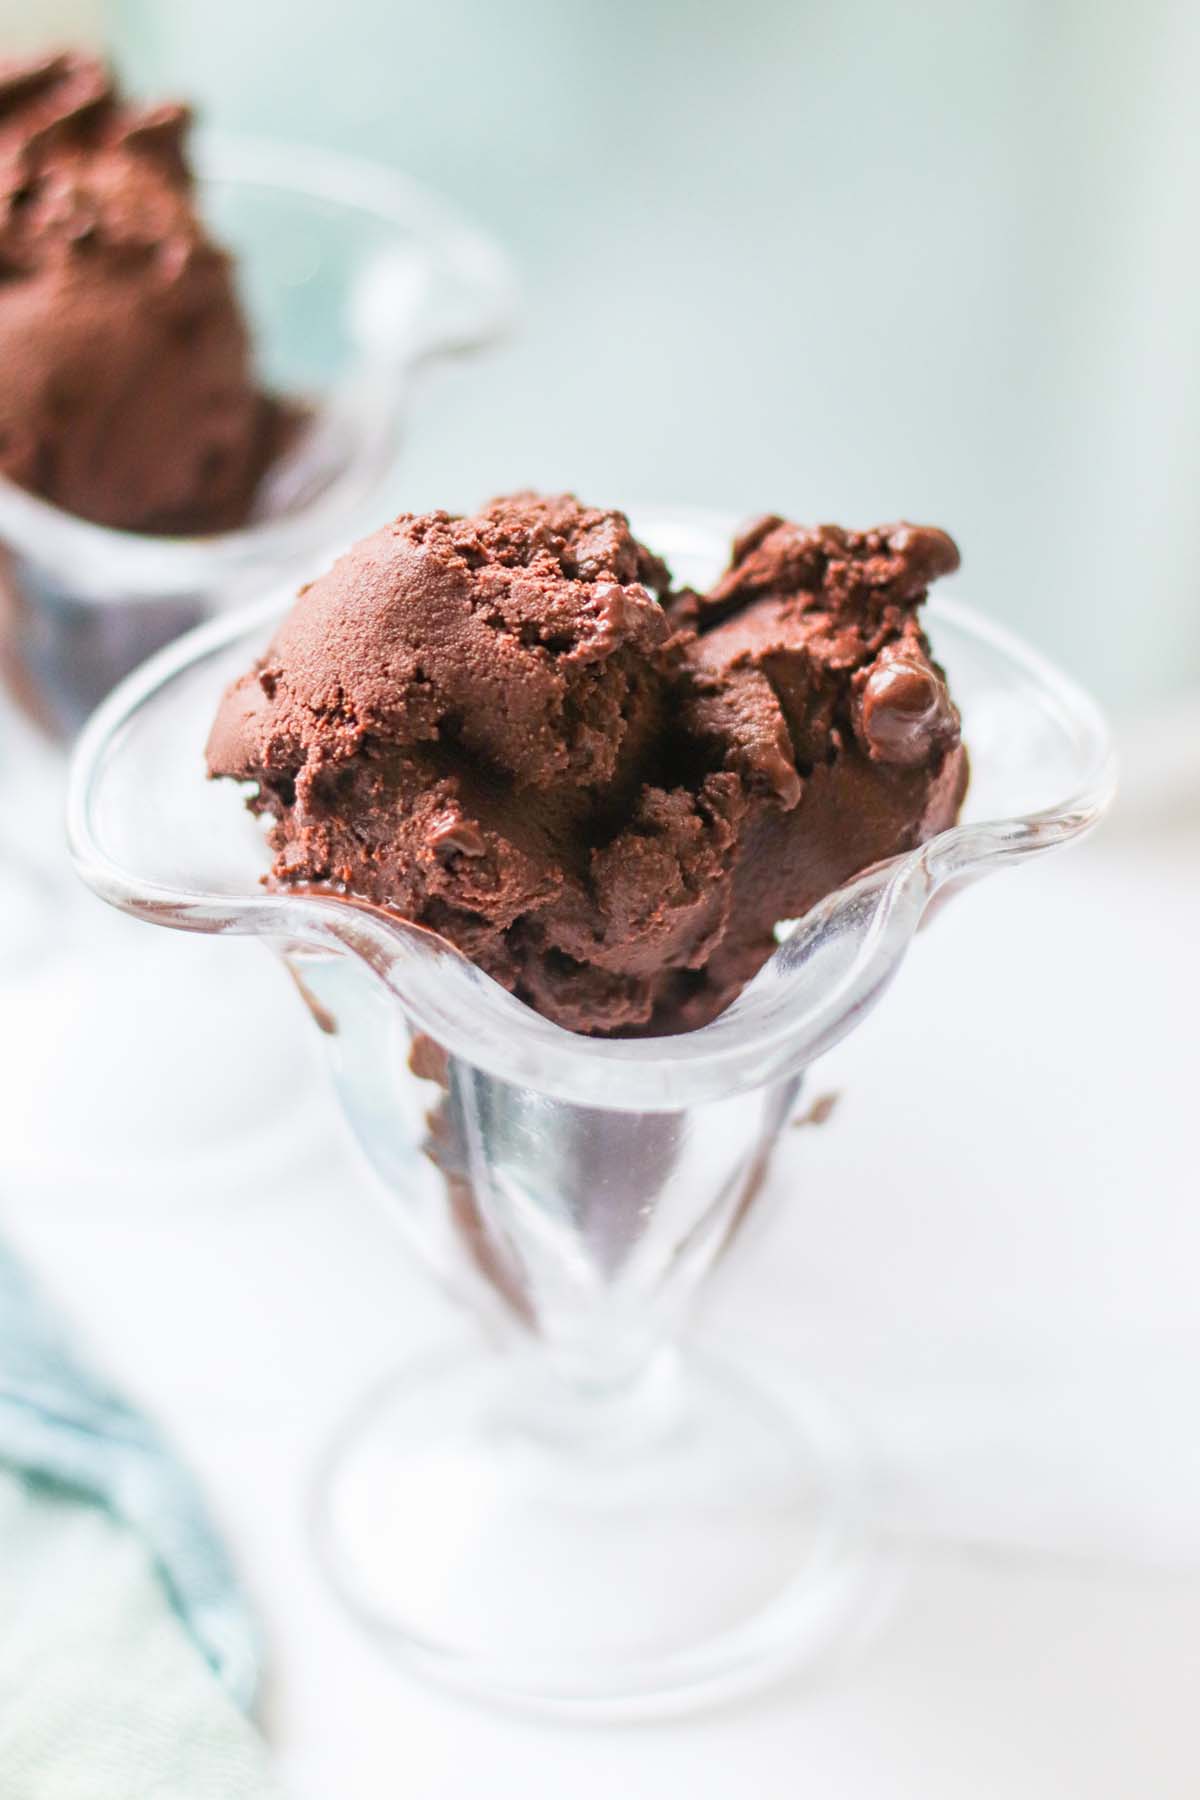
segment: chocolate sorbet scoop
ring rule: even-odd
[[[250,344],[226,254],[209,238],[197,214],[186,155],[187,110],[172,104],[140,109],[124,102],[102,62],[67,53],[0,66],[0,473],[69,512],[100,524],[142,532],[192,535],[233,529],[247,520],[261,478],[295,425],[294,416],[259,391],[253,375]]]
[[[624,514],[585,508],[572,498],[516,494],[469,518],[405,515],[361,543],[303,593],[262,661],[226,694],[208,742],[209,772],[257,783],[251,805],[272,817],[273,886],[324,884],[394,910],[448,937],[499,981],[552,1019],[580,1032],[672,1032],[699,1026],[724,1008],[773,951],[777,923],[799,916],[843,882],[954,822],[968,775],[957,716],[915,616],[929,581],[958,565],[945,533],[906,525],[859,533],[759,520],[736,541],[731,566],[707,595],[671,595],[669,571],[633,537]]]

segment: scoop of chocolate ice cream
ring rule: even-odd
[[[735,543],[730,566],[707,596],[684,595],[673,609],[697,634],[685,649],[684,730],[710,760],[737,773],[747,802],[732,870],[729,924],[698,980],[691,973],[666,980],[658,1002],[660,1014],[685,1025],[702,1023],[726,1005],[772,953],[777,923],[801,916],[828,894],[871,866],[910,849],[955,822],[965,793],[968,773],[957,714],[916,616],[931,581],[958,568],[958,549],[944,531],[902,524],[856,533],[828,525],[809,529],[767,516],[745,529]]]
[[[928,581],[958,561],[945,534],[904,526],[857,534],[764,521],[738,542],[731,567],[709,595],[670,596],[667,569],[634,539],[624,515],[523,493],[494,503],[472,518],[408,514],[362,542],[303,593],[262,661],[225,695],[208,744],[209,772],[257,783],[252,805],[272,816],[273,884],[325,884],[391,909],[448,937],[504,985],[566,1027],[595,1032],[684,1030],[715,1016],[771,953],[775,928],[863,869],[952,823],[967,780],[956,715],[915,618]]]
[[[66,53],[0,67],[0,472],[70,512],[106,525],[150,532],[193,534],[233,528],[246,521],[259,481],[290,427],[288,415],[255,386],[247,329],[235,294],[229,258],[208,236],[196,212],[185,148],[189,114],[174,104],[141,109],[125,104],[102,62]]]

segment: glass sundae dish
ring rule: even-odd
[[[217,611],[248,599],[352,538],[383,507],[382,489],[393,478],[413,371],[427,358],[481,345],[501,331],[511,313],[513,284],[500,250],[442,203],[397,172],[311,147],[236,141],[200,134],[194,148],[199,214],[235,261],[237,288],[252,330],[257,372],[267,390],[297,414],[260,481],[245,521],[190,536],[175,529],[121,529],[98,523],[0,475],[0,683],[13,703],[53,737],[69,737],[112,685],[156,648]],[[33,467],[81,464],[73,485],[81,493],[101,485],[104,459],[87,471],[77,423],[52,421],[62,440],[44,444]],[[128,478],[108,483],[135,505],[144,453],[135,426],[132,445],[113,446],[111,462],[129,465]],[[61,311],[87,306],[92,289],[86,280]],[[19,349],[30,304],[13,325],[13,354]]]
[[[1036,655],[950,599],[929,600],[924,621],[962,718],[973,773],[962,817],[915,848],[872,866],[778,932],[778,948],[730,1004],[698,1028],[667,1035],[593,1037],[563,1027],[508,992],[438,933],[329,888],[263,890],[264,837],[233,783],[202,780],[205,745],[219,698],[267,648],[293,598],[287,591],[193,631],[129,678],[93,717],[76,750],[69,806],[71,848],[82,877],[107,901],[152,923],[201,932],[259,934],[285,961],[320,1033],[348,1120],[418,1252],[485,1328],[473,1346],[398,1375],[364,1404],[324,1461],[315,1506],[320,1553],[354,1613],[414,1667],[490,1698],[568,1712],[653,1713],[725,1696],[828,1644],[865,1605],[878,1573],[852,1444],[816,1401],[681,1342],[692,1301],[752,1207],[810,1064],[864,1019],[898,968],[934,898],[969,880],[1069,842],[1101,816],[1113,783],[1107,732],[1090,701]],[[636,534],[687,586],[704,593],[727,558],[731,522],[698,514],[640,518]]]
[[[426,359],[485,344],[504,328],[512,309],[513,279],[497,246],[401,173],[310,147],[187,136],[184,108],[134,106],[95,57],[63,52],[2,67],[5,154],[26,185],[3,218],[0,350],[10,374],[0,408],[0,964],[23,961],[48,949],[42,914],[62,912],[68,896],[59,836],[42,827],[60,808],[62,762],[57,753],[111,686],[155,650],[205,618],[251,598],[349,540],[383,509],[396,470],[412,377]]]

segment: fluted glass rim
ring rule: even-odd
[[[898,969],[931,902],[944,888],[1066,844],[1096,824],[1114,794],[1116,760],[1104,716],[1090,697],[1035,650],[953,597],[931,597],[925,619],[935,640],[939,620],[952,625],[1017,669],[1070,732],[1078,756],[1078,778],[1059,800],[1036,811],[958,824],[838,889],[795,925],[760,974],[725,1012],[699,1030],[679,1036],[606,1039],[587,1037],[554,1024],[501,988],[446,941],[375,906],[335,894],[254,891],[239,895],[173,887],[141,876],[109,855],[95,826],[96,789],[130,722],[172,683],[241,637],[259,637],[293,601],[291,587],[191,631],[129,676],[94,714],[75,748],[69,787],[67,827],[71,852],[82,879],[110,904],[153,923],[200,932],[258,935],[313,953],[348,952],[388,988],[412,1024],[474,1067],[566,1102],[641,1112],[670,1110],[789,1077],[838,1042],[864,1016]],[[854,933],[859,941],[848,967],[834,980],[821,977],[819,951],[837,933]],[[703,514],[683,515],[700,529]]]

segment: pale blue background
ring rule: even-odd
[[[527,284],[522,336],[502,353],[427,388],[397,503],[466,505],[515,484],[572,485],[597,502],[687,501],[865,523],[902,514],[950,526],[965,551],[960,590],[1013,622],[1123,705],[1199,682],[1200,312],[1200,8],[1158,0],[1135,6],[1083,0],[927,0],[927,4],[682,0],[435,1],[318,0],[113,0],[108,16],[123,66],[138,87],[194,95],[213,119],[238,128],[314,139],[392,160],[465,204],[511,246]]]

